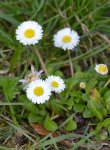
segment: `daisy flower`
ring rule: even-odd
[[[79,88],[80,87],[81,89],[85,89],[86,85],[84,82],[80,82]]]
[[[61,92],[65,89],[65,85],[63,79],[62,79],[58,76],[52,76],[54,75],[50,76],[46,79],[46,81],[50,87],[52,91],[56,91],[54,92],[59,93]]]
[[[98,64],[100,65],[96,65],[95,68],[96,72],[102,75],[104,75],[108,74],[108,69],[106,65],[104,64]]]
[[[26,90],[26,94],[28,99],[32,101],[33,103],[42,104],[49,100],[49,99],[51,95],[51,91],[47,83],[44,81],[40,79],[38,80],[36,80],[34,81],[29,84],[28,85],[27,89]]]
[[[73,30],[72,30],[68,27],[65,28],[60,30],[55,34],[53,39],[54,41],[54,46],[57,47],[61,48],[65,50],[68,49],[69,50],[73,50],[75,46],[77,46],[79,42],[79,38],[80,38],[77,32]]]
[[[42,26],[40,26],[37,22],[33,21],[26,21],[22,23],[21,23],[16,30],[16,39],[21,43],[24,45],[28,45],[33,44],[33,45],[37,43],[38,43],[39,40],[42,39],[43,33]]]

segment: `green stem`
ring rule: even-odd
[[[108,50],[106,49],[110,47],[110,44],[107,45],[103,44],[99,46],[98,46],[91,50],[90,50],[87,52],[74,58],[72,58],[72,62],[75,62],[87,59],[88,58],[95,56],[105,50]],[[69,63],[69,60],[64,60],[66,61],[63,61],[52,63],[52,66],[62,65],[66,63]],[[103,45],[104,47],[102,47]],[[104,45],[105,45],[106,46],[104,46]]]
[[[69,49],[68,51],[69,61],[71,73],[72,78],[74,74],[74,73],[72,61],[71,55]]]
[[[18,126],[19,126],[19,125],[16,119],[13,107],[11,106],[9,106],[11,112],[11,116],[15,125]]]
[[[104,87],[107,87],[110,83],[110,79],[105,83]]]
[[[41,64],[42,68],[44,71],[47,77],[49,74],[44,63],[42,58],[40,54],[38,49],[36,48],[35,47],[34,51],[38,58]]]

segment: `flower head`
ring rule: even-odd
[[[33,81],[40,79],[41,75],[43,71],[44,70],[38,71],[40,72],[35,71],[35,69],[33,65],[31,65],[31,73],[27,75],[24,79],[19,80],[19,82],[21,82],[24,86],[25,84],[25,87],[27,87],[27,85]],[[24,89],[25,89],[25,88],[24,88]]]
[[[26,90],[27,98],[29,99],[34,103],[40,104],[44,103],[49,100],[50,96],[51,96],[51,92],[50,88],[46,82],[40,79],[38,80],[36,80],[32,82],[29,84],[28,85],[27,89]]]
[[[53,39],[54,41],[54,45],[57,47],[61,48],[65,50],[68,49],[69,50],[73,50],[75,46],[77,46],[79,42],[79,38],[80,38],[76,31],[72,30],[68,27],[66,28],[65,28],[61,30],[60,30],[55,34]]]
[[[59,93],[61,92],[65,89],[65,85],[63,79],[62,79],[58,76],[52,76],[54,75],[50,76],[46,79],[46,81],[49,85],[52,91],[56,91],[54,92]]]
[[[80,82],[79,88],[80,87],[81,89],[85,89],[86,85],[84,82]]]
[[[21,43],[24,45],[29,45],[33,44],[33,45],[37,43],[38,43],[39,40],[42,39],[43,33],[42,27],[36,22],[34,21],[26,21],[22,23],[21,23],[16,30],[16,39]]]
[[[100,65],[96,65],[95,68],[96,72],[102,75],[104,75],[108,74],[108,69],[106,65],[104,64],[98,64]]]

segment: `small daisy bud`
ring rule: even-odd
[[[79,88],[80,87],[81,89],[85,89],[86,85],[84,82],[80,82]]]

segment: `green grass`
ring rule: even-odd
[[[97,149],[101,147],[101,143],[107,143],[110,139],[110,127],[109,122],[104,122],[109,116],[109,110],[110,106],[109,99],[109,75],[104,77],[97,75],[94,71],[94,67],[96,63],[105,63],[110,68],[109,58],[110,54],[110,13],[110,0],[23,0],[1,0],[0,3],[0,73],[0,143],[0,150],[9,150],[20,149],[33,150],[38,148],[39,150],[46,149],[53,149],[57,150],[60,149],[64,150],[69,149],[68,145],[70,145],[70,149],[74,150],[82,148],[86,149]],[[50,102],[43,105],[35,105],[28,101],[22,88],[21,84],[18,83],[18,80],[23,78],[30,72],[30,64],[33,64],[38,71],[42,69],[42,65],[38,58],[38,54],[34,50],[38,49],[43,60],[45,67],[50,75],[59,75],[65,80],[67,87],[64,93],[59,96],[54,94]],[[67,26],[68,26],[77,31],[80,36],[80,43],[71,54],[71,59],[75,75],[71,78],[70,63],[67,52],[54,47],[53,42],[53,35],[59,30]],[[24,46],[17,41],[15,37],[15,31],[19,24],[27,20],[35,20],[43,27],[44,33],[43,39],[39,43],[34,46]],[[32,110],[35,111],[34,115],[42,116],[41,121],[44,127],[43,120],[46,120],[45,113],[49,116],[51,120],[49,126],[55,129],[59,136],[53,138],[52,133],[43,137],[36,132],[31,126],[31,123],[28,117]],[[77,125],[77,129],[70,131],[65,131],[65,126],[70,123],[69,121],[73,120],[77,122],[77,117],[81,116],[85,120],[84,129],[81,129],[81,133],[78,133],[80,121]],[[87,102],[85,99],[90,98],[93,88],[97,90],[95,94],[96,98],[99,92],[100,97],[100,101],[96,104],[92,101]],[[80,81],[85,81],[87,84],[86,94],[77,88]],[[84,117],[84,111],[88,112],[88,119]],[[31,118],[35,123],[40,119],[36,118]],[[61,141],[67,141],[70,143],[62,144]],[[46,78],[45,72],[41,78]],[[21,141],[25,139],[25,142],[19,142],[18,137]],[[16,136],[16,133],[20,133],[20,135]],[[91,110],[92,114],[87,110]],[[72,140],[73,145],[70,144]],[[94,110],[92,111],[92,105]],[[60,116],[60,119],[56,117]],[[101,134],[101,129],[102,131],[102,137]],[[56,100],[56,103],[53,101]]]

